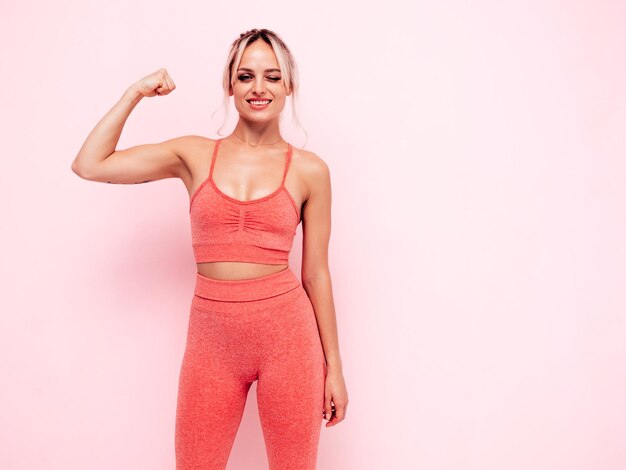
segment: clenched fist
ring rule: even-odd
[[[156,95],[167,95],[176,88],[175,84],[167,72],[165,68],[162,68],[157,71],[143,78],[134,84],[134,85],[143,97],[152,97]]]

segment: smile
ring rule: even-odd
[[[254,109],[263,109],[267,107],[272,100],[246,100],[251,106]]]

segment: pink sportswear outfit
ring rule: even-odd
[[[282,271],[253,279],[235,280],[212,279],[197,273],[189,320],[187,340],[180,373],[176,418],[175,446],[177,470],[225,469],[242,416],[251,382],[257,381],[257,401],[268,460],[251,469],[290,470],[312,470],[316,468],[317,453],[324,408],[325,359],[312,303],[295,274],[288,267]],[[284,185],[293,149],[289,143],[281,186],[268,196],[242,202],[220,191],[212,178],[221,138],[215,144],[208,177],[191,196],[189,208],[194,256],[197,262],[228,261],[287,264],[297,226],[301,218],[300,210]]]

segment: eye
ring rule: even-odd
[[[242,81],[246,81],[252,78],[252,76],[248,74],[243,74],[238,76],[238,79]],[[281,77],[278,77],[272,76],[267,78],[270,80],[276,82],[281,80]]]

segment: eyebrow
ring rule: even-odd
[[[281,72],[281,70],[276,68],[269,68],[271,69],[266,69],[265,72]],[[238,71],[244,71],[253,72],[253,70],[249,68],[239,68]]]

